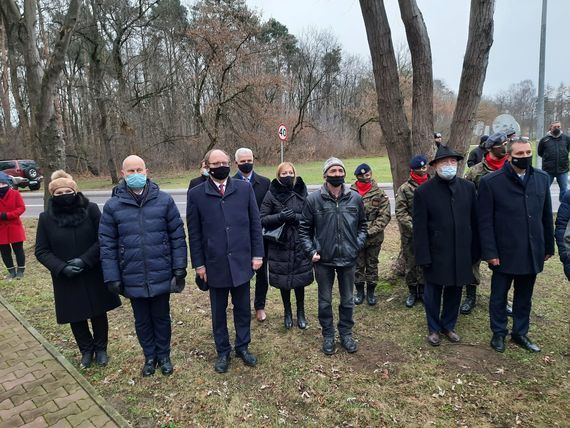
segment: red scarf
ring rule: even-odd
[[[365,182],[356,181],[356,187],[360,196],[364,196],[372,187],[372,182],[364,183]]]
[[[429,177],[428,174],[426,174],[422,176],[417,174],[412,170],[411,169],[410,174],[411,179],[419,185],[423,184],[424,183],[428,180]]]
[[[491,158],[490,153],[485,154],[485,159],[488,166],[494,171],[501,169],[502,169],[507,158],[506,156],[501,159],[497,160]]]

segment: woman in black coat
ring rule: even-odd
[[[48,201],[47,210],[40,214],[36,239],[35,256],[51,273],[53,284],[56,315],[56,319],[59,324],[69,323],[82,355],[80,367],[85,369],[91,365],[94,353],[98,365],[105,366],[108,362],[107,352],[108,328],[107,312],[121,305],[119,297],[109,292],[104,284],[99,255],[98,228],[101,214],[97,205],[91,202],[81,193],[77,193],[77,186],[71,176],[60,170],[53,173],[49,187],[49,191],[52,196]],[[87,319],[91,319],[93,334],[89,329]]]
[[[297,324],[302,330],[307,327],[304,309],[304,288],[313,282],[313,269],[311,261],[305,254],[298,242],[298,228],[302,210],[307,194],[307,189],[301,177],[297,176],[293,164],[286,162],[279,164],[277,171],[277,178],[273,180],[260,208],[261,223],[265,230],[273,230],[284,224],[283,231],[279,242],[267,241],[268,250],[269,284],[280,289],[284,307],[284,325],[288,330],[293,326],[291,303],[291,289],[294,289],[297,302]]]

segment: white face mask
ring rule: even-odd
[[[444,165],[436,169],[438,175],[443,179],[448,181],[452,179],[456,176],[457,170],[457,165]]]

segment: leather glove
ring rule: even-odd
[[[124,291],[124,287],[121,281],[111,281],[106,283],[108,291],[116,295],[123,295]]]
[[[290,209],[286,209],[285,211],[284,209],[285,215],[285,222],[289,223],[293,223],[296,222],[296,215],[294,211]]]
[[[173,276],[171,280],[170,287],[170,292],[173,293],[180,293],[184,290],[185,286],[185,279],[186,278],[182,277]]]
[[[1,214],[0,212],[0,219],[5,221],[9,218],[7,218],[7,214],[6,212],[2,212]]]
[[[86,263],[80,258],[75,258],[68,260],[67,263],[69,265],[75,266],[82,269],[82,270],[86,268]]]
[[[80,274],[83,270],[83,269],[76,266],[71,265],[67,264],[62,270],[62,274],[68,278],[72,278]]]
[[[177,269],[173,270],[173,276],[177,278],[183,279],[187,276],[187,272],[186,269]]]

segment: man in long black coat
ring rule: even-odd
[[[416,189],[414,194],[413,217],[414,249],[417,264],[423,268],[425,280],[424,301],[429,334],[426,339],[432,346],[440,345],[440,332],[453,342],[461,341],[455,330],[463,286],[473,281],[472,263],[479,257],[477,228],[476,195],[474,184],[456,176],[458,161],[464,157],[443,145],[438,148],[434,159],[429,163],[437,170],[435,177]]]
[[[238,171],[234,176],[235,179],[242,180],[250,183],[253,188],[258,208],[260,208],[270,186],[270,180],[267,178],[258,174],[254,170],[254,158],[252,150],[248,148],[239,148],[235,154],[235,161]],[[256,320],[263,321],[266,319],[265,306],[268,289],[267,264],[267,245],[265,245],[265,253],[263,261],[263,265],[261,269],[257,270],[256,275],[254,306],[256,313]]]
[[[219,373],[227,372],[229,366],[231,347],[228,331],[226,314],[229,293],[232,297],[234,321],[236,335],[235,346],[236,356],[242,359],[247,366],[256,366],[256,358],[247,350],[251,339],[250,330],[250,291],[249,282],[254,272],[261,267],[264,253],[259,211],[252,187],[243,181],[228,177],[230,169],[228,155],[221,150],[213,150],[205,156],[210,176],[209,180],[191,189],[188,196],[187,215],[192,265],[195,269],[199,279],[208,284],[211,304],[213,332],[218,358],[214,368]]]
[[[541,349],[528,338],[529,319],[533,289],[537,274],[543,270],[544,262],[554,254],[553,222],[550,191],[550,181],[547,174],[531,167],[532,151],[531,144],[523,140],[512,140],[508,146],[508,161],[503,168],[482,178],[480,182],[478,199],[480,218],[480,230],[482,257],[493,271],[489,306],[490,322],[492,333],[491,347],[499,352],[505,351],[505,337],[508,333],[506,307],[507,295],[513,281],[514,287],[512,340],[523,348],[537,353]]]

